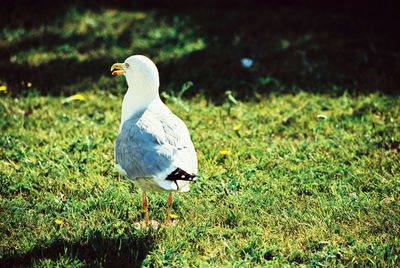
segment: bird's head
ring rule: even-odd
[[[129,57],[122,63],[116,63],[111,66],[112,75],[117,76],[121,75],[125,75],[129,88],[138,88],[158,90],[159,84],[159,76],[157,68],[153,62],[148,58],[142,55],[135,55]]]

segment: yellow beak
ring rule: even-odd
[[[121,75],[125,73],[125,70],[123,70],[122,65],[124,63],[114,63],[111,67],[112,75],[116,76]]]

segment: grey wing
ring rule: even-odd
[[[116,164],[120,166],[124,171],[125,175],[129,178],[133,179],[138,177],[143,178],[152,178],[164,170],[167,170],[171,164],[171,154],[168,150],[168,148],[160,148],[160,140],[152,133],[144,130],[137,126],[137,122],[131,119],[125,122],[117,138],[115,145],[115,154]]]
[[[189,173],[197,173],[197,158],[187,129],[184,123],[177,117],[171,113],[150,113],[150,111],[125,121],[115,143],[115,155],[117,167],[122,168],[128,178],[154,178],[159,180],[163,180],[173,171],[178,167]]]
[[[178,117],[171,113],[168,116],[169,124],[163,124],[163,128],[166,135],[167,142],[172,145],[176,150],[173,159],[175,166],[180,168],[191,174],[197,174],[198,170],[198,165],[197,158],[194,146],[191,140],[189,132],[186,126],[182,120]]]

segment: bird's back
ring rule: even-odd
[[[120,172],[135,182],[144,179],[156,184],[162,188],[158,190],[178,190],[184,186],[187,186],[187,182],[181,182],[182,186],[177,189],[174,183],[165,179],[177,168],[179,168],[190,174],[197,174],[197,159],[193,144],[190,138],[189,132],[183,121],[176,116],[160,101],[157,103],[151,104],[143,110],[136,113],[123,123],[115,143],[115,157],[117,166]]]

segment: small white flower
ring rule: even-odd
[[[349,197],[353,199],[354,200],[358,199],[358,197],[356,193],[354,192],[350,193],[349,192]]]
[[[324,119],[324,120],[328,118],[327,117],[326,115],[319,114],[321,115],[317,115],[317,118]]]
[[[241,61],[242,66],[246,68],[250,68],[253,64],[253,60],[249,58],[242,58]]]

